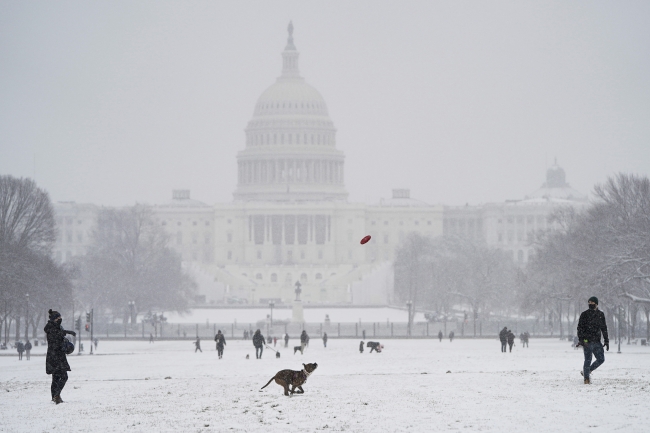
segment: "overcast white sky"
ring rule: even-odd
[[[33,177],[58,201],[70,200],[107,205],[126,205],[138,202],[158,203],[170,199],[172,188],[191,188],[192,197],[209,203],[230,202],[237,182],[235,154],[244,147],[244,131],[258,97],[280,73],[287,23],[293,20],[302,76],[324,96],[337,131],[337,147],[346,153],[346,184],[351,201],[374,203],[395,187],[410,187],[412,196],[431,203],[470,204],[520,198],[542,185],[547,167],[556,155],[572,186],[585,193],[617,171],[649,175],[650,159],[650,1],[579,2],[463,1],[325,1],[208,1],[0,2],[0,174]]]

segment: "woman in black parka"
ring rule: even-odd
[[[67,360],[63,345],[63,341],[66,334],[76,336],[75,331],[65,331],[61,325],[62,318],[59,312],[49,309],[49,320],[44,329],[47,336],[47,342],[48,346],[46,360],[46,373],[52,375],[51,393],[53,401],[57,404],[64,402],[62,401],[60,394],[68,378],[67,371],[71,371],[70,367]]]

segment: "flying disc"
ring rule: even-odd
[[[370,241],[371,237],[372,236],[368,235],[364,237],[360,242],[362,245],[365,244]]]

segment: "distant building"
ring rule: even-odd
[[[580,209],[588,205],[587,196],[570,187],[566,180],[565,171],[556,163],[547,170],[546,181],[540,188],[521,200],[511,200],[501,203],[490,203],[474,206],[445,207],[443,230],[446,235],[459,235],[483,242],[489,246],[498,248],[507,252],[515,262],[522,264],[528,262],[538,231],[549,228],[549,216],[559,208],[567,206]]]

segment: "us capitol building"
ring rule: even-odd
[[[293,42],[293,26],[289,23],[287,44],[282,54],[282,71],[276,82],[263,92],[255,104],[253,115],[245,130],[245,147],[237,154],[238,180],[233,202],[211,206],[191,198],[189,190],[175,190],[169,202],[154,206],[155,220],[170,234],[170,245],[181,255],[185,267],[195,278],[199,286],[198,304],[291,302],[298,282],[305,304],[386,304],[391,302],[393,290],[393,261],[396,248],[409,232],[435,237],[445,234],[466,236],[510,252],[514,260],[526,263],[531,247],[530,232],[546,227],[547,216],[559,205],[583,206],[587,198],[565,184],[563,169],[554,164],[547,174],[547,181],[541,189],[523,200],[478,206],[450,207],[430,204],[411,198],[408,189],[394,189],[391,198],[372,205],[348,202],[344,180],[345,155],[337,146],[335,128],[323,97],[299,73],[299,54]],[[84,253],[89,245],[99,205],[68,202],[55,203],[58,236],[54,251],[56,260],[64,262]],[[368,233],[373,239],[363,247],[358,242]]]

